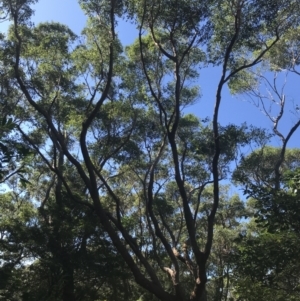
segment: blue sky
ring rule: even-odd
[[[76,0],[40,0],[35,6],[35,14],[33,20],[35,24],[45,21],[54,21],[63,23],[69,26],[75,33],[79,35],[86,22],[86,18],[79,5]],[[220,114],[220,120],[221,124],[233,123],[238,124],[244,122],[269,129],[272,129],[272,123],[244,96],[232,96],[226,87],[223,93]],[[202,97],[196,104],[186,109],[186,112],[195,114],[201,118],[209,117],[211,118],[213,110],[217,84],[221,74],[220,68],[210,67],[200,71],[199,83],[202,93]],[[299,96],[300,77],[289,75],[285,92],[288,105],[283,122],[279,128],[286,135],[288,130],[296,121],[300,116],[296,116],[288,111],[293,111],[293,102],[300,105]],[[122,42],[125,46],[131,43],[137,38],[137,31],[134,25],[120,21],[117,31]],[[288,147],[300,147],[300,131],[298,131],[291,140]],[[0,24],[1,31],[5,31],[7,24]],[[274,145],[279,145],[279,141],[275,139],[273,142]],[[265,87],[261,92],[267,94]]]

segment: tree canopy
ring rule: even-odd
[[[300,1],[268,0],[125,0],[79,0],[81,7],[87,17],[86,25],[79,37],[66,25],[54,22],[32,23],[34,0],[1,0],[0,5],[1,19],[10,22],[8,33],[0,35],[0,105],[1,109],[0,140],[0,180],[7,188],[0,196],[0,300],[59,300],[66,301],[89,300],[237,301],[266,300],[298,300],[300,296],[299,285],[299,255],[296,247],[299,243],[299,188],[300,149],[288,149],[288,143],[300,126],[297,103],[292,112],[296,118],[286,134],[279,127],[288,110],[285,90],[269,79],[271,73],[290,72],[297,76],[299,63]],[[259,107],[271,122],[272,131],[250,124],[220,124],[219,117],[222,97],[227,86],[233,94],[248,96],[257,101]],[[218,66],[220,74],[214,95],[209,96],[215,110],[208,119],[185,111],[201,97],[200,74],[208,66]],[[117,23],[133,22],[138,27],[138,35],[132,45],[124,47],[117,33]],[[238,194],[229,193],[236,184],[248,198],[247,202]],[[263,95],[261,84],[267,84],[269,98]],[[278,138],[280,146],[270,146],[273,138]],[[278,105],[277,113],[267,107],[271,104]]]

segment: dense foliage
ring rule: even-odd
[[[271,0],[128,0],[124,1],[80,0],[80,4],[88,19],[80,38],[65,25],[53,22],[34,25],[31,21],[35,0],[1,0],[0,5],[1,19],[11,22],[8,32],[0,37],[0,179],[3,189],[0,196],[0,300],[23,301],[127,300],[204,301],[300,300],[299,280],[300,204],[300,149],[288,149],[288,143],[300,126],[296,104],[294,112],[297,119],[286,134],[280,130],[280,123],[287,112],[285,94],[276,81],[267,81],[270,73],[290,72],[298,76],[300,9],[299,1]],[[252,125],[220,124],[218,117],[224,89],[228,86],[232,93],[247,95],[258,100],[261,109],[272,122],[272,132]],[[194,104],[201,96],[199,76],[206,66],[216,66],[221,70],[215,96],[209,97],[215,103],[212,118],[185,113],[185,108]],[[116,32],[118,22],[134,22],[140,32],[132,46],[123,47]],[[230,193],[232,185],[238,185],[248,198],[247,203],[240,195]],[[263,95],[261,85],[268,82],[269,98]],[[270,103],[278,104],[278,113],[268,109]],[[280,146],[269,146],[275,136],[280,142]]]

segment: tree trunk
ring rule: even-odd
[[[76,301],[76,299],[74,291],[74,272],[73,268],[70,264],[68,260],[66,260],[63,267],[63,276],[62,299],[64,301]]]

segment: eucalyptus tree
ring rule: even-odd
[[[73,202],[54,175],[50,173],[42,160],[35,156],[31,156],[31,163],[27,163],[27,180],[26,187],[18,185],[18,178],[14,177],[6,182],[11,191],[1,195],[0,204],[0,259],[1,263],[0,270],[1,281],[0,292],[0,300],[97,300],[103,298],[110,300],[120,300],[129,299],[132,280],[128,271],[98,221],[94,212]],[[70,183],[73,192],[83,199],[87,198],[82,193],[83,188],[77,175],[70,165],[64,165],[64,177]],[[116,278],[120,282],[116,285]],[[40,204],[37,209],[36,204]]]
[[[208,263],[207,270],[209,280],[207,284],[207,300],[221,301],[230,300],[233,296],[233,292],[236,286],[236,281],[235,269],[237,261],[235,253],[236,254],[237,241],[239,238],[240,234],[245,228],[245,217],[249,217],[249,213],[243,202],[238,195],[229,195],[230,186],[220,186],[220,204],[216,216],[214,234],[214,238],[212,250]],[[200,225],[198,234],[202,242],[205,240],[206,224],[206,217],[209,213],[209,209],[213,198],[213,188],[210,184],[203,192],[201,206],[199,210],[202,214],[199,221]]]
[[[98,218],[98,222],[142,289],[162,300],[200,300],[204,298],[207,279],[207,264],[212,248],[215,219],[220,199],[219,181],[226,177],[229,163],[235,158],[237,146],[251,143],[255,129],[242,136],[242,130],[234,126],[220,127],[218,120],[223,88],[246,70],[260,63],[265,54],[291,29],[298,26],[299,1],[212,1],[177,0],[159,1],[79,1],[88,17],[88,22],[80,40],[65,24],[45,23],[33,26],[30,22],[33,0],[3,0],[0,7],[12,22],[7,37],[1,41],[1,50],[7,56],[3,66],[11,73],[11,86],[18,94],[18,98],[13,98],[19,138],[27,143],[45,164],[55,180],[56,201],[65,204],[70,200],[74,204],[89,208]],[[200,67],[209,63],[221,66],[221,73],[214,100],[215,104],[211,127],[204,128],[196,118],[183,115],[183,109],[199,97],[199,87],[195,85]],[[116,17],[131,18],[139,27],[139,36],[124,54],[116,32]],[[213,200],[206,212],[204,239],[197,237],[203,212],[199,211],[202,192],[208,183],[213,184]],[[77,172],[80,183],[74,190],[66,171],[68,165]],[[40,210],[46,205],[39,201]],[[61,192],[68,194],[65,199]]]
[[[289,99],[289,94],[286,90],[287,73],[292,73],[295,81],[299,80],[297,69],[299,65],[298,56],[299,47],[297,34],[299,27],[292,31],[288,31],[286,39],[279,42],[264,59],[263,69],[249,70],[245,77],[233,83],[232,87],[237,92],[242,92],[251,97],[255,96],[256,104],[271,122],[273,134],[279,141],[280,147],[264,147],[256,150],[243,158],[233,174],[233,179],[242,186],[244,192],[249,198],[250,220],[247,226],[241,234],[236,251],[236,263],[234,270],[235,296],[243,300],[256,300],[260,298],[267,300],[299,300],[299,292],[298,285],[299,279],[298,254],[295,246],[299,244],[299,198],[298,191],[299,157],[300,153],[298,148],[289,149],[288,144],[300,125],[300,121],[296,106],[300,99]],[[282,126],[286,122],[283,117],[288,109],[293,113],[293,124],[285,132]],[[260,86],[264,84],[267,88],[266,94]],[[284,82],[279,84],[282,77]],[[273,75],[269,76],[271,70]],[[277,292],[275,297],[273,291]],[[255,292],[249,295],[250,291]],[[247,84],[245,78],[249,80]]]
[[[299,195],[298,191],[299,185],[299,160],[295,160],[295,154],[299,154],[299,150],[287,150],[286,157],[281,170],[282,174],[280,184],[282,188],[279,190],[274,189],[274,177],[267,177],[270,174],[274,176],[274,167],[278,159],[278,155],[282,149],[270,149],[263,154],[269,157],[268,166],[264,166],[255,173],[255,177],[250,176],[255,184],[255,178],[257,175],[260,183],[262,178],[266,175],[266,181],[258,186],[250,183],[246,192],[252,196],[247,203],[249,221],[244,228],[236,242],[233,260],[232,279],[234,296],[240,300],[256,300],[259,298],[264,298],[264,300],[295,300],[299,299],[299,255],[297,251],[297,246],[299,243]],[[252,158],[250,156],[250,160],[240,167],[240,171],[245,168]],[[256,152],[254,156],[259,155]]]

